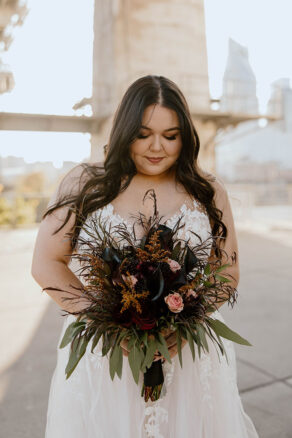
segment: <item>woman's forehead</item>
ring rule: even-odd
[[[142,121],[142,126],[153,130],[158,129],[163,131],[165,130],[169,130],[172,128],[179,128],[179,120],[177,115],[175,111],[169,108],[156,104],[154,105],[151,105],[146,108],[143,114]]]

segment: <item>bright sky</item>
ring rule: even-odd
[[[0,110],[16,112],[33,112],[63,114],[73,114],[72,106],[83,97],[91,95],[93,0],[28,0],[30,11],[23,25],[15,33],[14,41],[9,51],[2,56],[3,61],[11,66],[15,76],[16,86],[12,92],[0,96]],[[263,112],[270,93],[270,83],[281,77],[292,77],[292,64],[289,45],[292,40],[292,27],[290,23],[292,8],[291,2],[284,0],[205,0],[205,8],[210,88],[212,97],[220,97],[222,90],[222,79],[226,63],[229,36],[248,48],[250,62],[257,78],[260,108]],[[53,160],[57,166],[64,160],[80,161],[89,155],[90,144],[88,135],[64,133],[29,133],[0,131],[0,155],[9,155],[24,156],[27,162]]]

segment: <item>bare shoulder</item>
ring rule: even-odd
[[[220,195],[228,193],[224,182],[222,178],[209,172],[205,171],[201,169],[200,172],[205,179],[211,184],[215,191],[215,195]]]

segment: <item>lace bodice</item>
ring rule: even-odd
[[[177,212],[167,219],[161,221],[166,225],[172,229],[181,215],[182,217],[182,223],[184,226],[178,230],[177,237],[185,241],[190,240],[190,245],[195,245],[199,243],[199,237],[204,241],[210,237],[211,233],[211,225],[207,214],[200,203],[193,198],[191,206],[187,206],[187,201],[183,203],[178,212]],[[114,211],[114,206],[110,203],[90,214],[86,220],[86,224],[90,227],[90,221],[95,219],[98,214],[99,218],[105,222],[108,231],[111,227],[111,232],[115,234],[115,226],[122,224],[126,226],[128,230],[132,230],[132,224],[128,219],[124,218],[119,214]],[[85,232],[82,228],[83,238]],[[199,236],[198,238],[195,234]]]

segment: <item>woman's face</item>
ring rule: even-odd
[[[159,175],[165,173],[174,165],[180,154],[182,146],[181,133],[178,117],[175,111],[157,104],[154,104],[147,107],[144,112],[142,120],[142,125],[137,139],[131,144],[130,151],[130,155],[135,164],[138,173],[151,176]]]

